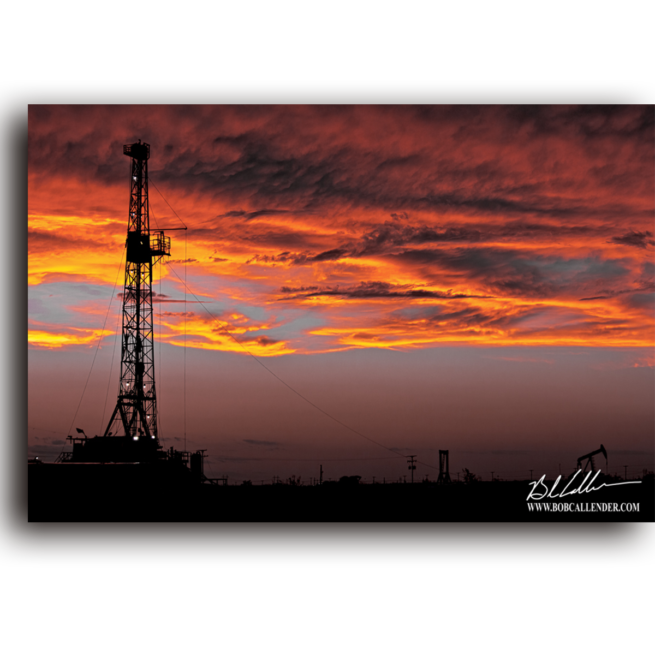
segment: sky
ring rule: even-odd
[[[452,476],[466,467],[488,480],[491,474],[508,478],[572,468],[578,456],[605,445],[613,468],[653,469],[655,293],[655,138],[652,106],[171,106],[30,106],[28,131],[28,417],[30,453],[54,459],[72,429],[101,434],[116,401],[120,356],[117,351],[129,193],[129,162],[121,147],[140,139],[151,145],[150,171],[151,228],[189,226],[173,233],[172,257],[155,267],[156,363],[161,441],[167,447],[208,448],[210,473],[258,482],[276,476],[316,477],[321,462],[327,478],[360,473],[366,480],[407,476],[406,455],[418,455],[417,477],[437,476],[438,449],[449,449]]]

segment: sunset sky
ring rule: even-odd
[[[29,451],[51,460],[61,450],[72,423],[90,435],[102,432],[115,403],[120,362],[119,323],[129,196],[129,162],[121,147],[138,139],[151,144],[150,175],[151,228],[189,226],[173,233],[172,257],[155,270],[156,365],[162,444],[182,448],[186,414],[188,448],[208,448],[210,473],[259,482],[273,475],[315,477],[322,462],[326,478],[349,474],[395,479],[409,472],[402,455],[419,455],[418,475],[436,477],[439,449],[451,450],[451,475],[466,466],[482,476],[527,476],[529,470],[571,470],[578,456],[605,444],[613,467],[653,468],[655,304],[655,140],[653,107],[409,106],[33,106],[29,107],[28,198]],[[361,435],[354,434],[300,398],[276,377]],[[76,412],[93,361],[93,367],[81,406]]]

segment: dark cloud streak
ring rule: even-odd
[[[336,296],[354,299],[387,298],[412,298],[416,299],[425,298],[452,299],[478,297],[464,294],[441,293],[423,289],[416,289],[405,286],[376,281],[362,282],[358,286],[311,287],[282,287],[280,291],[284,294],[289,294],[286,299],[306,298],[324,296]]]
[[[647,231],[641,232],[632,230],[621,236],[616,236],[611,239],[614,242],[622,245],[626,245],[645,249],[649,246],[655,246],[655,240],[651,231]]]

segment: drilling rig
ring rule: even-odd
[[[73,444],[73,451],[63,459],[73,462],[146,462],[164,458],[158,438],[154,354],[152,290],[153,266],[163,257],[170,256],[170,238],[165,235],[163,230],[150,231],[149,216],[148,177],[149,144],[139,142],[123,146],[123,154],[131,159],[131,186],[126,247],[125,279],[122,300],[122,332],[120,385],[116,405],[103,435],[89,438],[80,430],[84,436],[67,437]]]
[[[171,253],[171,241],[164,231],[188,228],[167,228],[151,232],[149,218],[148,176],[149,144],[139,142],[123,146],[123,154],[130,157],[130,198],[126,247],[125,277],[122,298],[121,366],[119,388],[115,407],[103,435],[89,437],[77,427],[77,436],[68,435],[67,439],[72,442],[73,450],[62,452],[54,463],[89,464],[154,464],[158,472],[184,476],[194,483],[227,484],[227,478],[208,478],[204,473],[205,450],[179,451],[171,447],[164,452],[158,438],[152,294],[153,266]],[[125,467],[114,467],[117,476],[123,475]],[[77,467],[88,470],[89,477],[95,475],[93,467]],[[102,466],[104,476],[112,467]],[[70,470],[75,467],[57,467]]]

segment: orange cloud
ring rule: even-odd
[[[165,312],[161,320],[161,334],[160,338],[162,342],[182,347],[184,346],[207,350],[217,350],[252,354],[259,356],[270,356],[290,354],[296,351],[284,341],[274,339],[261,332],[276,327],[266,322],[257,322],[238,312],[217,320],[209,316],[201,316],[194,312]]]
[[[61,328],[53,326],[52,328],[40,330],[28,330],[28,344],[40,348],[57,349],[72,346],[95,344],[101,336],[107,336],[114,333],[110,330],[103,330],[72,328],[67,331],[61,331]]]
[[[205,301],[221,304],[219,322],[188,317],[186,344],[198,349],[241,350],[220,328],[224,325],[250,351],[263,356],[355,348],[421,348],[439,344],[653,346],[655,331],[652,308],[655,288],[652,162],[655,150],[647,108],[498,107],[39,107],[29,109],[29,285],[80,283],[112,288],[125,240],[128,187],[126,159],[117,145],[134,135],[151,143],[151,228],[181,224],[156,189],[160,190],[190,230],[173,233],[172,262],[154,266],[154,280],[181,298],[184,267],[189,288]],[[180,346],[179,318],[161,315],[162,339]],[[45,347],[45,333],[52,329],[52,342],[67,347],[54,326],[35,332],[34,343]],[[261,320],[246,319],[246,307],[263,311]],[[98,311],[86,303],[76,313]]]

